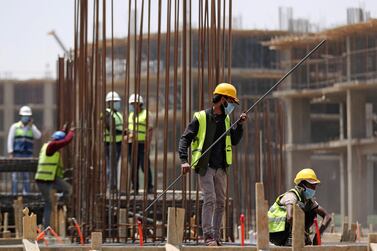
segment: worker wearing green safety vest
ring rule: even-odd
[[[216,246],[221,245],[220,236],[220,227],[225,206],[225,196],[227,171],[230,167],[232,163],[232,145],[238,144],[242,137],[243,131],[242,124],[247,118],[246,114],[242,112],[239,122],[232,129],[229,114],[234,110],[235,105],[239,103],[236,90],[233,85],[226,83],[220,83],[215,89],[213,93],[212,104],[212,108],[194,113],[193,119],[190,123],[181,137],[179,143],[179,154],[181,161],[181,170],[184,175],[192,169],[199,174],[199,182],[204,201],[202,209],[202,227],[205,244],[209,246]],[[191,146],[191,165],[189,164],[188,155],[188,147]],[[221,137],[228,128],[229,130],[224,137]],[[209,148],[218,138],[219,140],[216,144]],[[208,153],[204,153],[208,148]]]
[[[107,93],[105,101],[106,101],[105,131],[104,139],[105,143],[106,162],[106,166],[107,184],[108,190],[117,190],[118,186],[118,164],[121,154],[121,149],[123,137],[123,116],[121,112],[121,99],[118,93],[114,91],[111,91]]]
[[[61,131],[57,131],[52,134],[51,140],[43,145],[40,152],[38,164],[37,171],[35,175],[35,180],[38,187],[42,195],[42,197],[45,203],[44,207],[43,218],[43,223],[45,227],[50,226],[51,208],[51,190],[53,189],[59,192],[62,192],[65,199],[68,199],[72,193],[72,186],[68,182],[63,179],[63,164],[60,152],[61,147],[62,148],[71,142],[73,138],[75,128],[73,127],[68,131],[65,125]]]
[[[22,106],[19,111],[20,121],[16,122],[9,128],[8,139],[8,153],[10,158],[29,158],[33,156],[33,151],[34,141],[41,138],[41,133],[33,122],[32,113],[32,109],[28,106]],[[30,172],[12,172],[12,194],[15,195],[18,193],[18,189],[19,183],[23,182],[23,193],[26,194],[30,192]]]
[[[133,194],[138,194],[139,188],[139,166],[144,173],[146,180],[147,187],[146,188],[148,193],[152,193],[154,188],[153,183],[152,174],[150,166],[149,151],[151,140],[153,136],[153,127],[147,125],[153,125],[153,122],[151,122],[152,116],[149,116],[149,112],[144,108],[144,101],[141,95],[137,94],[132,94],[129,98],[129,108],[130,110],[128,118],[128,124],[127,139],[129,144],[128,149],[131,168],[131,181],[133,192]],[[146,159],[147,166],[144,166],[144,161],[145,157]]]
[[[313,237],[313,242],[310,238],[310,229],[318,213],[323,219],[320,229],[320,234],[322,234],[328,226],[331,221],[331,216],[313,199],[316,189],[316,187],[320,182],[315,173],[312,169],[307,168],[298,172],[294,181],[296,186],[278,197],[275,202],[270,208],[268,212],[269,229],[270,235],[270,240],[273,244],[281,246],[291,246],[292,242],[292,225],[293,205],[297,204],[305,213],[305,245],[317,244],[317,236]]]

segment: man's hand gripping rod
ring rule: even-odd
[[[292,68],[276,83],[262,96],[261,96],[247,111],[243,112],[247,114],[249,112],[262,101],[268,95],[277,87],[279,86],[282,81],[283,81],[294,71],[305,61],[316,51],[324,44],[326,40],[323,40],[318,44],[303,58]],[[181,173],[163,192],[159,195],[145,208],[144,212],[148,211],[148,209],[152,207],[163,195],[181,179],[181,178],[185,175]],[[228,131],[232,128],[239,122],[241,118],[239,118],[230,126],[231,127],[227,130],[209,146],[195,162],[190,165],[190,167],[191,167],[197,163],[216,143],[223,137],[228,133]]]

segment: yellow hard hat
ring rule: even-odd
[[[237,93],[236,89],[232,84],[226,83],[221,83],[217,85],[213,93],[214,94],[219,94],[227,96],[233,98],[236,103],[239,104],[239,100],[237,97]]]
[[[316,184],[320,183],[320,181],[317,177],[313,169],[307,168],[305,169],[303,169],[297,173],[295,179],[294,178],[294,183],[297,185],[302,181],[304,180],[312,184]]]

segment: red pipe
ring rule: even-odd
[[[241,232],[241,246],[244,246],[245,236],[245,228],[244,224],[245,222],[245,218],[244,214],[241,214],[240,216]]]
[[[321,245],[321,237],[318,225],[318,221],[316,216],[314,219],[314,221],[315,227],[317,239],[317,245]]]
[[[138,226],[138,231],[140,239],[140,246],[143,246],[143,234],[141,221],[138,220],[137,222]]]

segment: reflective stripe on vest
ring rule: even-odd
[[[270,233],[281,232],[285,230],[286,219],[287,215],[286,206],[282,205],[280,205],[280,201],[282,198],[286,193],[284,193],[277,198],[275,202],[271,207],[268,212],[268,221],[269,231]],[[287,192],[294,192],[297,197],[299,201],[302,201],[301,197],[296,189],[292,189]]]
[[[198,161],[201,156],[203,151],[203,147],[205,139],[206,133],[206,113],[204,110],[199,112],[194,113],[194,118],[196,118],[197,119],[199,123],[199,127],[198,132],[196,137],[191,144],[192,160],[192,167],[194,170],[199,161]],[[225,137],[225,146],[226,162],[229,167],[232,163],[232,149],[230,133],[226,133],[228,134]],[[227,115],[225,119],[225,128],[227,131],[230,127],[230,119],[228,115]]]
[[[35,177],[36,180],[49,181],[54,181],[56,177],[63,177],[62,168],[62,164],[60,156],[60,152],[56,152],[51,156],[47,156],[46,152],[48,144],[49,143],[45,143],[42,147],[42,148],[40,152],[37,171]]]
[[[136,140],[139,141],[145,141],[146,137],[147,126],[146,122],[147,118],[147,113],[146,109],[143,109],[138,115],[136,119],[134,120],[135,117],[133,112],[130,113],[128,119],[128,130],[134,134],[134,137],[136,134]],[[135,124],[135,129],[134,127]]]
[[[109,107],[105,110],[110,113],[110,115],[114,118],[115,124],[115,142],[121,142],[122,140],[123,122],[123,117],[121,113],[116,111],[112,111]],[[105,133],[105,142],[112,142],[112,137],[113,137],[110,133],[106,128]]]
[[[25,153],[32,154],[33,146],[33,138],[34,140],[33,133],[31,127],[28,127],[28,129],[25,129],[25,126],[21,123],[23,122],[18,122],[16,125],[14,138],[13,147],[13,152],[16,153]]]

